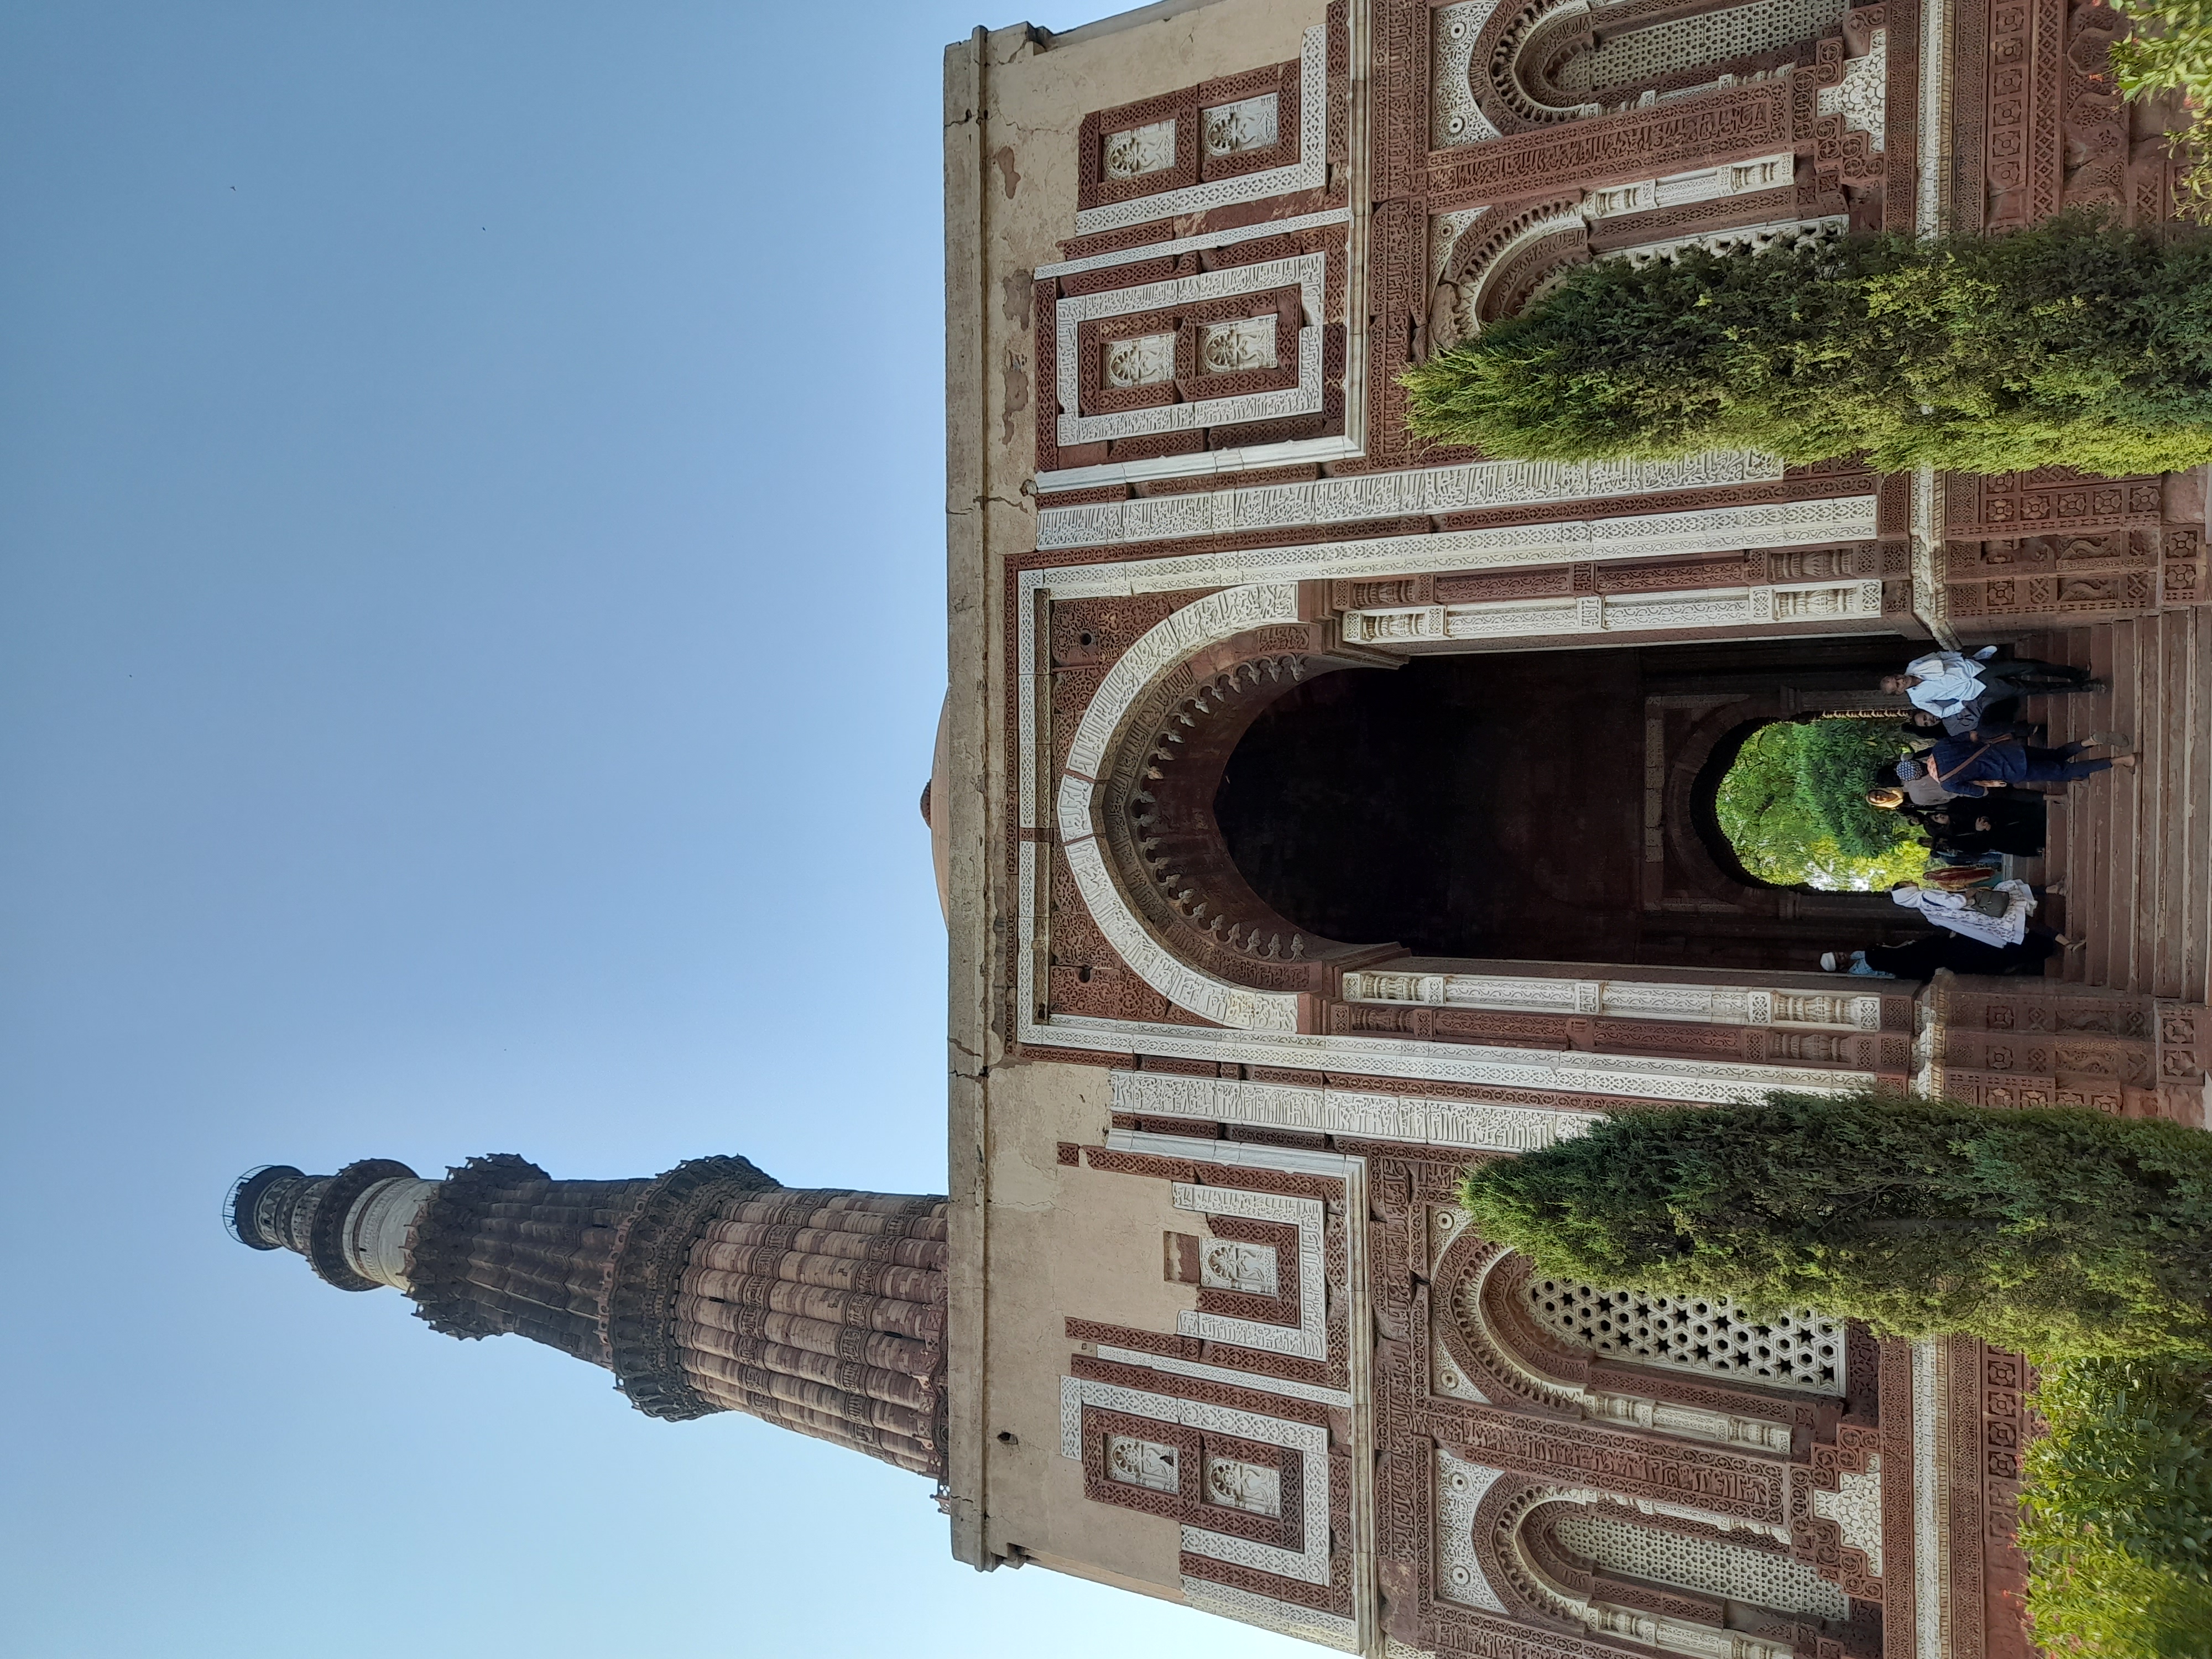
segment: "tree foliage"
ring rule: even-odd
[[[2069,1361],[2045,1369],[2031,1401],[2045,1430],[2026,1452],[2019,1542],[2030,1564],[2029,1608],[2038,1643],[2055,1655],[2081,1653],[2108,1659],[2206,1659],[2212,1655],[2212,1408],[2205,1393],[2212,1380],[2202,1365],[2164,1361],[2105,1359]]]
[[[2205,144],[2201,126],[2208,106],[2212,106],[2212,0],[2133,0],[2124,7],[2136,31],[2112,49],[2111,62],[2122,92],[2130,99],[2178,89],[2195,118],[2191,126],[2177,142],[2188,160],[2179,183],[2185,204],[2199,221],[2212,216],[2212,147]]]
[[[1607,1115],[1587,1136],[1471,1172],[1462,1197],[1485,1237],[1523,1250],[1546,1271],[1609,1285],[1734,1297],[1754,1311],[1809,1306],[1916,1338],[1961,1331],[2045,1358],[2212,1354],[2212,1136],[2160,1121],[2114,1119],[2085,1109],[1994,1110],[1869,1092],[1836,1097],[1777,1093],[1753,1105],[1632,1109]]]
[[[1748,872],[1765,881],[1864,891],[1918,875],[1926,855],[1925,845],[1908,821],[1867,805],[1863,794],[1903,747],[1876,722],[1838,719],[1802,724],[1779,722],[1763,726],[1746,739],[1718,787],[1714,801],[1717,821]]]
[[[1690,249],[1640,264],[1609,258],[1576,268],[1525,311],[1406,373],[1413,431],[1500,458],[1565,460],[1673,458],[1715,448],[1754,448],[1803,464],[1863,453],[1881,471],[1935,467],[1990,474],[2059,464],[2110,476],[2183,469],[2212,458],[2212,233],[2185,227],[2134,230],[2075,214],[2000,235],[1808,237],[1760,251]]]

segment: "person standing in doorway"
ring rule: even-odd
[[[1937,651],[1913,660],[1902,674],[1884,677],[1879,684],[1885,693],[1905,696],[1916,707],[1940,719],[1947,731],[1955,736],[1973,731],[1983,711],[1999,702],[2029,695],[2060,695],[2106,690],[2106,683],[2091,678],[2085,669],[2030,659],[1993,660],[1996,647],[1987,647],[1970,656],[1956,651]]]

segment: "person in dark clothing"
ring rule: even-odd
[[[1921,826],[1934,853],[1947,859],[1978,860],[1994,854],[2025,857],[2041,856],[2045,850],[2045,811],[2044,801],[1992,793],[1975,802],[1930,808],[1901,807],[1899,811]]]
[[[1929,775],[1938,786],[1953,795],[1979,799],[1989,788],[2038,781],[2075,782],[2112,767],[2132,768],[2136,762],[2133,753],[2085,760],[2078,757],[2088,743],[2071,743],[2057,749],[2034,748],[2008,738],[1992,738],[1978,732],[1970,737],[1946,738],[1929,754]]]
[[[1983,708],[1956,726],[1926,710],[1915,708],[1902,718],[1898,729],[1902,739],[1924,746],[1948,735],[1962,735],[1971,731],[1985,735],[2014,737],[2033,742],[2048,735],[2045,723],[2018,720],[2019,699],[2008,698]]]
[[[2039,974],[2044,963],[2067,945],[2066,938],[2045,927],[2030,926],[2021,944],[2000,947],[1985,945],[1947,930],[1917,936],[1899,945],[1871,947],[1856,953],[1828,953],[1822,957],[1822,966],[1831,971],[1850,969],[1854,959],[1864,966],[1852,971],[1869,975],[1926,981],[1941,967],[1960,974],[1992,975]]]

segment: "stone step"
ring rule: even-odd
[[[2051,811],[2046,870],[2066,883],[2066,896],[2047,901],[2042,919],[2087,943],[2052,964],[2051,972],[2069,980],[2201,1003],[2212,994],[2212,621],[2195,608],[2023,639],[2019,651],[2084,665],[2109,682],[2110,690],[2096,695],[2044,699],[2029,712],[2047,720],[2053,744],[2079,739],[2098,731],[2124,731],[2136,739],[2137,768],[2105,773],[2070,789]]]
[[[2185,791],[2186,864],[2192,884],[2183,911],[2182,999],[2193,1002],[2212,1002],[2212,618],[2201,605],[2180,613],[2185,618],[2189,690],[2188,766]]]
[[[2162,752],[2156,758],[2162,809],[2157,830],[2160,869],[2158,890],[2150,896],[2157,935],[2148,988],[2159,996],[2203,1002],[2208,994],[2206,957],[2207,905],[2212,905],[2212,848],[2207,847],[2212,814],[2212,632],[2199,608],[2166,613],[2157,619],[2161,638]]]

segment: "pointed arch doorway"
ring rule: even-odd
[[[1884,896],[1797,892],[1751,881],[1699,819],[1696,784],[1717,748],[1750,720],[1782,717],[1862,694],[1911,647],[1895,635],[1420,656],[1390,672],[1354,671],[1319,676],[1277,698],[1253,721],[1229,757],[1212,804],[1226,853],[1253,890],[1280,915],[1328,939],[1398,942],[1420,958],[1598,962],[1696,968],[1806,969],[1819,951],[1895,932]]]

